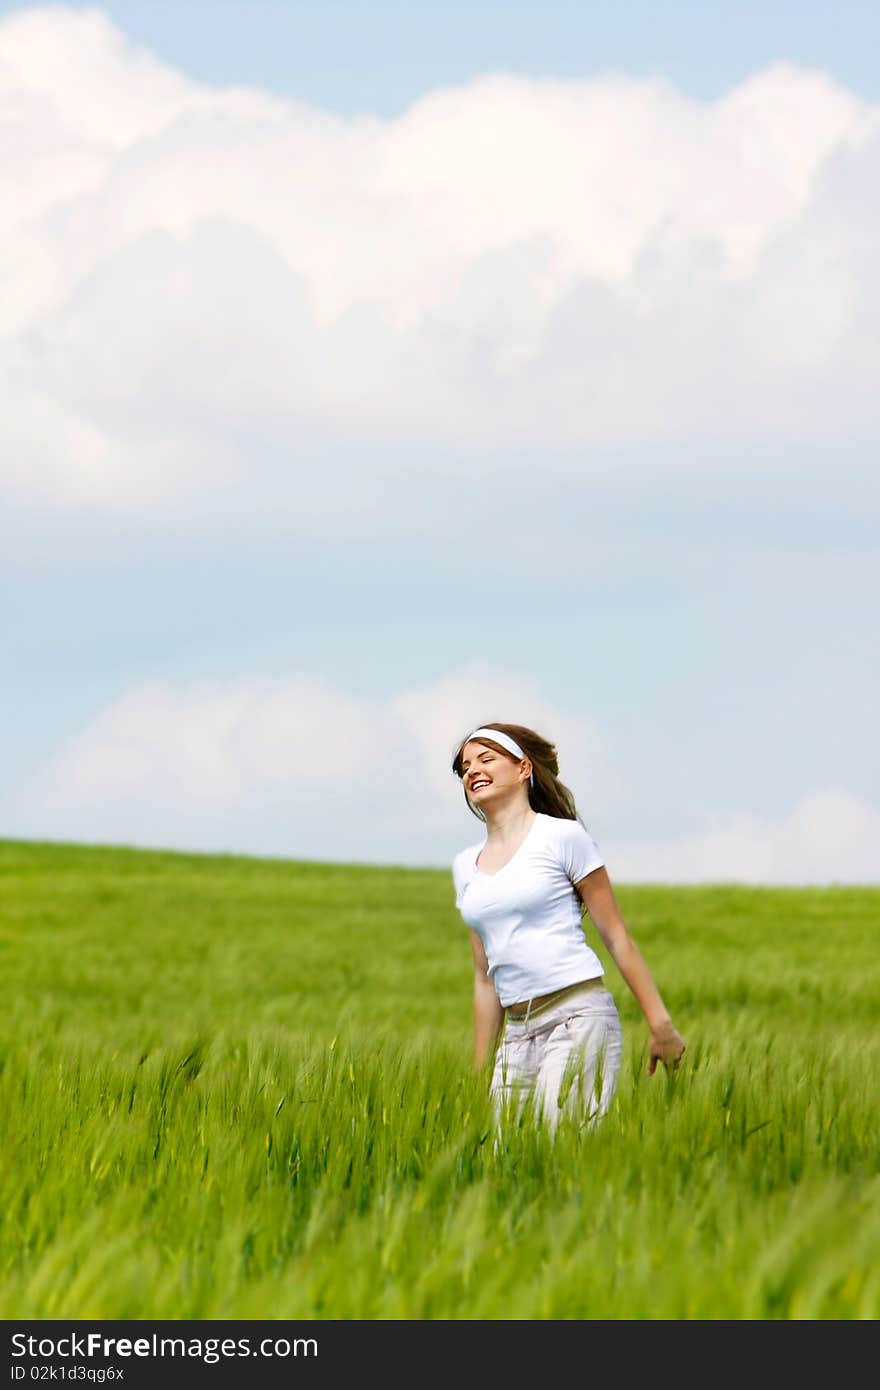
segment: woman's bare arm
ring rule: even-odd
[[[578,882],[576,888],[613,959],[642,1010],[651,1031],[651,1045],[648,1073],[653,1074],[659,1060],[667,1067],[676,1067],[685,1049],[685,1043],[673,1025],[669,1012],[652,977],[648,967],[626,927],[606,869],[600,866]]]
[[[473,1007],[474,1027],[474,1066],[480,1071],[494,1052],[496,1041],[503,1024],[505,1011],[499,1000],[494,985],[488,975],[488,963],[482,943],[477,933],[471,930],[470,934],[474,965]]]

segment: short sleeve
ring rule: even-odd
[[[560,819],[558,843],[560,860],[572,883],[576,884],[592,871],[605,864],[596,842],[582,824],[576,820]]]

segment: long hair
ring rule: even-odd
[[[507,734],[517,742],[532,763],[535,784],[527,787],[529,803],[533,810],[558,818],[580,820],[572,791],[558,778],[559,766],[556,746],[530,727],[496,721],[472,727],[494,729]],[[452,762],[452,772],[463,781],[462,754],[468,738],[467,734],[457,745]],[[489,745],[500,754],[516,761],[515,757],[504,747],[481,735],[479,742]],[[465,789],[465,800],[472,813],[485,823],[487,818],[480,808],[471,802]]]

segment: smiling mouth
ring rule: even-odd
[[[470,788],[472,793],[478,790],[482,789],[491,784],[487,781],[483,781],[477,783]]]

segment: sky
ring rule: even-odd
[[[561,777],[619,882],[876,883],[880,880],[877,620],[880,129],[879,9],[865,5],[672,5],[127,3],[93,6],[0,5],[0,371],[0,593],[0,837],[237,853],[338,862],[441,867],[484,834],[450,768],[460,738],[485,721],[529,724],[557,746]]]

